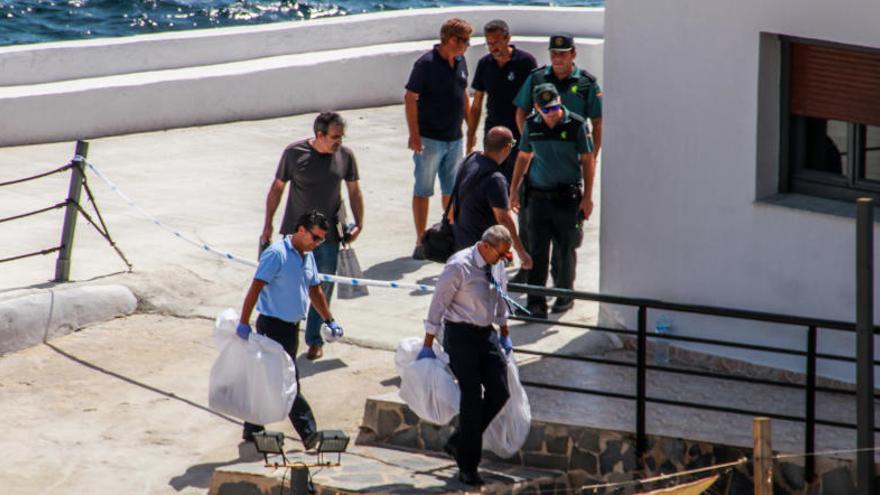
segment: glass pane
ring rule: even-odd
[[[840,175],[845,175],[845,162],[847,151],[847,137],[848,123],[841,121],[811,118],[807,120],[807,154],[804,168],[811,170],[825,172]]]
[[[869,180],[880,181],[880,127],[874,126],[866,126],[866,142],[865,161],[864,178]]]

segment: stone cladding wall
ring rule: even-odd
[[[751,449],[746,448],[658,436],[649,436],[647,455],[641,468],[636,454],[634,433],[606,430],[533,420],[530,433],[521,450],[511,459],[502,459],[489,452],[484,452],[484,458],[533,467],[568,471],[571,486],[576,487],[595,484],[627,481],[737,461],[743,457],[748,460],[720,479],[726,485],[718,488],[723,494],[729,482],[729,494],[751,494],[753,490]],[[394,395],[368,399],[357,443],[376,445],[386,444],[415,449],[440,451],[457,423],[457,418],[449,425],[440,426],[423,421]],[[817,480],[809,486],[805,483],[802,457],[774,463],[774,493],[778,495],[794,494],[856,494],[854,461],[820,458],[816,460]],[[637,486],[625,489],[622,493],[633,493]],[[660,486],[650,486],[644,488],[655,489]]]

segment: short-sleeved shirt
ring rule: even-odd
[[[302,257],[294,247],[290,238],[286,237],[267,247],[261,255],[254,278],[266,282],[258,297],[256,308],[259,313],[293,323],[303,320],[306,316],[309,304],[309,288],[320,283],[318,270],[313,254],[307,251]]]
[[[460,166],[457,178],[459,182],[458,196],[459,200],[455,203],[456,215],[453,230],[456,250],[472,245],[481,239],[482,233],[496,222],[492,208],[509,209],[508,184],[497,163],[481,153],[472,153]]]
[[[516,107],[513,103],[519,89],[533,69],[537,66],[535,58],[529,53],[510,45],[512,49],[510,60],[501,68],[491,54],[487,54],[479,60],[471,86],[474,90],[486,93],[487,97],[486,105],[487,115],[484,127],[486,131],[496,126],[502,125],[510,129],[514,134],[515,139],[519,139],[519,134],[515,119]]]
[[[514,101],[516,106],[528,113],[533,110],[534,101],[532,95],[533,88],[539,83],[543,82],[552,83],[557,89],[561,97],[562,104],[572,112],[586,118],[602,118],[602,92],[594,77],[576,66],[568,77],[561,80],[556,77],[551,66],[544,66],[533,71],[526,79],[519,91]]]
[[[464,57],[456,57],[452,67],[438,52],[438,44],[432,50],[422,55],[414,64],[405,88],[419,95],[417,106],[419,133],[422,137],[443,141],[454,141],[462,138],[461,126],[464,120],[464,99],[467,86],[468,70]]]
[[[325,215],[334,224],[338,221],[337,216],[341,203],[341,181],[351,182],[359,179],[357,164],[354,156],[350,149],[342,145],[335,153],[320,153],[309,144],[309,140],[305,139],[291,144],[285,149],[279,162],[276,174],[277,179],[290,183],[286,206],[281,228],[281,234],[288,235],[295,233],[297,222],[301,215],[313,209]],[[338,242],[338,235],[335,228],[330,228],[327,233],[329,242]]]
[[[555,190],[578,183],[582,180],[581,154],[593,152],[592,140],[586,133],[583,118],[563,108],[564,118],[552,128],[545,124],[539,113],[533,112],[527,117],[519,149],[526,152],[532,152],[533,156],[528,173],[528,186],[544,190]]]

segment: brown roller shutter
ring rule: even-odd
[[[815,45],[800,43],[791,43],[791,93],[790,108],[792,113],[798,115],[872,125],[880,125],[880,52],[861,49],[850,49],[834,46]]]

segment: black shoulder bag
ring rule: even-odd
[[[435,224],[426,230],[422,237],[421,242],[424,251],[425,257],[429,260],[440,263],[445,263],[451,255],[455,253],[455,241],[451,223],[449,221],[449,209],[459,203],[459,175],[456,180],[449,203],[445,209],[442,217],[441,222]],[[491,169],[489,172],[476,177],[474,185],[477,186],[483,179],[496,171]],[[476,152],[467,156],[462,163],[467,162]],[[456,217],[459,209],[456,206]]]

